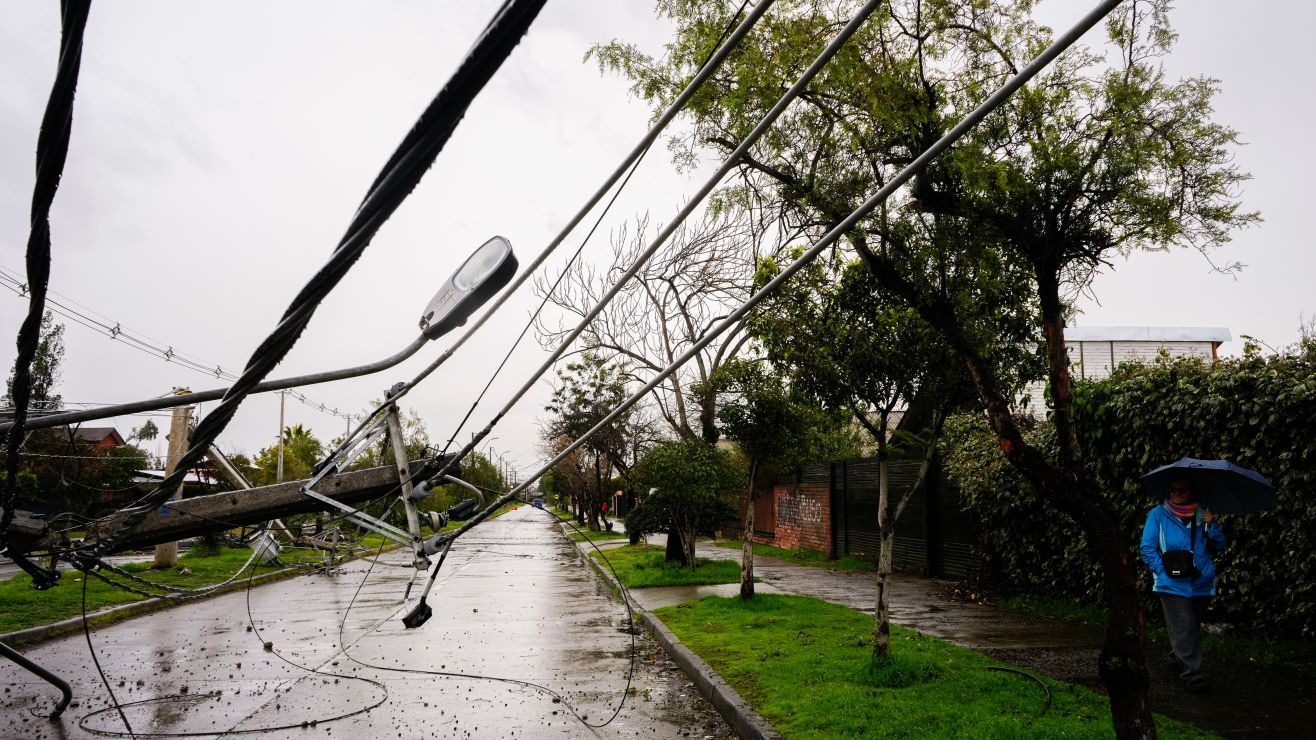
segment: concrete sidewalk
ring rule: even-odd
[[[990,657],[1102,693],[1096,670],[1103,630],[1003,609],[994,605],[966,603],[950,597],[951,582],[896,573],[890,592],[892,619],[896,624],[984,653]],[[1166,646],[1150,645],[1152,683],[1151,697],[1154,711],[1228,737],[1253,738],[1316,737],[1311,718],[1316,712],[1316,680],[1295,670],[1261,667],[1254,662],[1208,658],[1207,668],[1216,690],[1207,696],[1183,692],[1172,669],[1153,657],[1168,653]],[[763,556],[755,557],[756,590],[763,593],[785,593],[812,596],[873,614],[876,587],[873,572],[838,571],[799,565]],[[646,611],[711,595],[730,596],[738,594],[738,583],[713,586],[656,588],[631,590],[634,601]],[[740,551],[700,542],[696,552],[702,558],[739,560]]]

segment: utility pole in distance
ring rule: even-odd
[[[173,473],[189,446],[191,406],[173,408],[170,430],[168,434],[168,450],[165,476],[167,477]],[[154,566],[157,569],[173,568],[176,564],[178,555],[177,542],[168,542],[155,545]],[[184,483],[180,482],[177,490],[171,498],[174,500],[182,498]],[[190,393],[188,389],[181,389],[176,392],[180,394]]]

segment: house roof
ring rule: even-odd
[[[116,445],[120,445],[124,444],[124,440],[115,427],[75,427],[75,433],[78,438],[84,441],[95,444],[112,437]]]
[[[1066,341],[1111,341],[1178,342],[1189,341],[1221,343],[1233,339],[1229,329],[1221,327],[1069,327],[1065,329]]]

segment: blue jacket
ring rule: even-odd
[[[1215,595],[1216,588],[1214,563],[1208,549],[1208,538],[1217,550],[1223,548],[1225,543],[1223,532],[1217,523],[1206,527],[1201,520],[1201,509],[1197,515],[1197,533],[1194,551],[1194,563],[1201,575],[1192,579],[1168,577],[1162,564],[1161,553],[1170,550],[1188,550],[1192,539],[1190,526],[1184,524],[1161,504],[1149,512],[1142,535],[1140,547],[1143,560],[1155,575],[1153,591],[1161,593],[1186,597]]]

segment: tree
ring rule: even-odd
[[[65,325],[55,322],[52,312],[46,312],[41,319],[38,345],[30,367],[29,408],[39,412],[48,412],[62,409],[62,396],[54,392],[61,379],[60,367],[64,356],[63,336]],[[0,406],[8,408],[14,406],[15,367],[7,378],[5,395],[0,401]]]
[[[156,439],[160,433],[158,427],[152,420],[148,420],[141,426],[133,429],[128,438],[129,440],[144,441],[151,441]]]
[[[558,371],[559,384],[545,409],[551,414],[543,433],[546,439],[569,443],[583,436],[598,424],[628,397],[622,366],[609,363],[593,353],[587,353]],[[614,419],[589,437],[582,447],[592,457],[593,485],[586,488],[588,492],[584,497],[585,522],[592,532],[601,529],[599,516],[604,497],[603,482],[611,478],[614,470],[624,475],[630,466],[627,453],[630,449],[627,426],[628,412]]]
[[[697,438],[662,443],[643,457],[631,472],[631,478],[640,490],[651,491],[625,519],[628,532],[635,533],[668,530],[669,544],[674,538],[680,544],[680,562],[693,570],[696,566],[695,543],[698,534],[711,530],[734,513],[724,494],[743,485],[745,477],[743,469],[728,452]]]
[[[477,451],[473,451],[460,461],[462,480],[480,489],[485,493],[500,494],[508,490],[507,483],[496,465],[485,456]],[[454,505],[473,496],[466,487],[451,483],[434,486],[430,495],[418,502],[418,509],[425,511],[446,511]]]
[[[586,329],[581,340],[586,353],[622,368],[629,379],[647,381],[634,373],[656,374],[689,349],[720,318],[748,297],[755,261],[764,236],[745,210],[728,204],[710,210],[693,226],[682,226],[619,292]],[[585,262],[575,261],[555,281],[536,280],[536,291],[573,319],[573,325],[551,325],[542,318],[536,325],[537,336],[546,349],[555,347],[574,327],[574,320],[583,317],[613,285],[618,273],[630,268],[652,240],[647,216],[636,220],[633,229],[622,228],[612,235],[612,260],[605,270]],[[747,337],[736,328],[698,352],[694,358],[651,391],[654,406],[677,437],[701,436],[708,442],[716,442],[716,397],[690,393],[694,384],[706,384],[716,369],[739,353]]]
[[[402,429],[404,447],[409,461],[414,461],[428,456],[427,452],[430,445],[430,438],[424,421],[414,408],[402,408],[398,407],[400,425]],[[396,464],[392,443],[387,435],[383,435],[377,444],[367,449],[350,465],[346,469],[351,471]],[[362,412],[364,416],[370,413],[384,402],[376,399],[370,407]],[[343,441],[346,435],[339,435],[329,444],[335,450]]]
[[[318,438],[308,429],[299,424],[284,428],[283,436],[284,480],[297,480],[310,478],[315,465],[323,455],[324,447]],[[253,486],[263,486],[275,483],[278,476],[278,461],[279,451],[278,444],[259,450],[254,461],[255,470],[252,480]]]
[[[874,658],[883,660],[890,652],[890,579],[893,569],[895,525],[915,491],[921,486],[930,470],[945,417],[952,411],[967,407],[975,395],[966,374],[934,330],[912,310],[893,301],[881,290],[863,264],[856,260],[839,265],[815,261],[764,303],[750,318],[750,332],[766,349],[767,357],[787,373],[791,387],[824,406],[848,410],[875,442],[878,465],[878,517],[879,549],[875,603]],[[915,481],[898,497],[890,496],[889,469],[894,439],[922,459]],[[767,259],[761,265],[755,283],[760,287],[778,274],[779,267]],[[897,438],[892,416],[900,409],[902,430]],[[1013,326],[1010,330],[1026,336],[1026,326]],[[911,414],[911,408],[919,408],[925,413]]]
[[[1134,250],[1190,246],[1206,253],[1258,217],[1240,210],[1234,191],[1246,177],[1230,161],[1237,133],[1209,119],[1216,84],[1208,79],[1169,80],[1159,62],[1175,42],[1164,0],[1130,0],[1117,11],[1108,26],[1110,46],[1120,54],[1114,64],[1082,47],[1065,54],[952,150],[927,167],[896,198],[845,235],[845,245],[861,258],[880,286],[933,326],[968,370],[1004,455],[1042,498],[1079,525],[1104,573],[1109,621],[1097,668],[1110,696],[1115,731],[1122,737],[1154,737],[1141,618],[1132,557],[1110,501],[1087,465],[1074,418],[1064,334],[1068,298],[1114,256]],[[879,10],[742,166],[748,188],[786,206],[789,221],[829,229],[939,137],[1050,41],[1050,32],[1028,18],[1031,2],[984,3],[977,0],[894,0]],[[803,0],[783,3],[690,107],[689,152],[708,146],[725,153],[808,60],[839,18],[848,17],[852,3],[817,4]],[[1028,443],[1010,411],[1020,376],[991,330],[994,306],[1027,307],[1044,352],[1059,444],[1054,457]],[[599,49],[600,60],[632,77],[637,92],[660,107],[691,71],[689,49],[706,47],[714,37],[705,10],[683,2],[659,6],[676,24],[676,37],[662,61],[648,58],[633,47],[614,43]],[[1013,286],[1027,286],[1031,299],[1023,303],[996,300]]]
[[[718,418],[725,436],[736,443],[749,462],[748,482],[742,539],[741,599],[748,600],[754,596],[753,573],[753,550],[759,475],[767,465],[776,464],[785,466],[822,459],[834,459],[842,455],[844,415],[827,412],[810,402],[791,386],[788,380],[761,361],[735,360],[724,365],[710,382],[724,399],[718,411]]]

